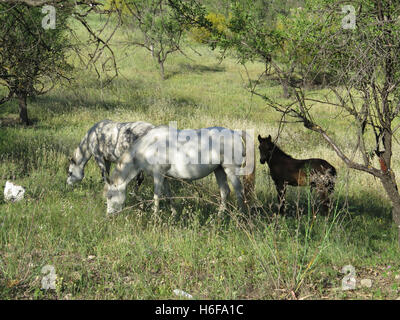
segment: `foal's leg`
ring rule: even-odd
[[[276,189],[278,194],[277,196],[278,202],[278,207],[280,215],[285,213],[285,199],[286,187],[284,183],[282,182],[275,182]]]
[[[323,214],[326,215],[328,214],[331,208],[332,204],[332,194],[334,190],[334,183],[331,182],[333,181],[328,181],[330,182],[325,183],[321,186],[320,187],[318,191],[319,197],[321,199],[322,211]],[[330,177],[327,178],[330,179]]]
[[[240,209],[243,213],[246,211],[244,203],[244,192],[240,177],[235,174],[234,169],[225,169],[225,171],[229,180],[234,188],[237,199],[238,205]]]
[[[227,180],[227,176],[225,172],[222,167],[218,167],[214,172],[219,188],[221,197],[221,201],[218,212],[220,213],[226,210],[226,201],[230,193],[230,189]]]
[[[331,176],[325,173],[325,174],[318,173],[314,175],[313,180],[310,185],[312,190],[316,190],[318,197],[318,202],[321,206],[321,213],[324,215],[328,215],[331,204],[331,195],[334,189],[334,183]]]
[[[319,187],[317,182],[313,181],[311,181],[310,184],[310,194],[312,195],[315,190],[318,195],[319,199],[319,200],[323,199],[323,195],[322,197],[321,192],[320,187]],[[316,218],[316,213],[314,209],[314,205],[312,203],[311,205],[311,209],[313,214],[313,218]],[[317,207],[318,209],[318,206]],[[323,210],[324,212],[324,209]]]

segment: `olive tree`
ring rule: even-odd
[[[109,81],[116,77],[118,73],[114,53],[109,43],[114,33],[120,25],[120,19],[112,25],[110,33],[106,34],[105,30],[112,18],[112,11],[104,9],[103,3],[95,0],[71,1],[49,0],[0,0],[0,68],[0,87],[3,87],[4,96],[0,98],[0,104],[13,99],[18,99],[20,119],[22,123],[29,124],[27,102],[28,98],[46,93],[62,80],[70,80],[70,72],[73,68],[68,62],[69,55],[76,54],[86,67],[90,66],[94,68],[100,78],[101,74],[107,75]],[[107,17],[101,29],[91,27],[88,16],[96,13]],[[84,28],[86,37],[77,35],[71,24],[73,20],[78,21]]]
[[[0,4],[0,23],[2,27],[0,31],[0,85],[5,86],[8,92],[1,102],[14,98],[18,99],[20,120],[25,124],[30,124],[27,108],[27,98],[45,93],[53,87],[58,80],[63,79],[71,68],[67,62],[67,51],[69,47],[69,43],[65,35],[65,26],[70,12],[59,13],[57,19],[57,27],[53,29],[43,27],[42,23],[44,16],[40,8],[32,8],[25,4]]]
[[[293,86],[295,97],[293,103],[284,105],[275,103],[264,96],[272,108],[302,122],[306,128],[318,133],[349,168],[365,172],[379,179],[393,206],[392,214],[395,224],[400,227],[400,197],[392,164],[393,150],[396,132],[400,127],[395,123],[400,114],[400,58],[399,54],[400,32],[400,5],[398,1],[386,0],[362,0],[350,1],[351,5],[335,4],[325,0],[310,0],[298,18],[289,22],[287,29],[293,51],[301,49],[309,56],[309,61],[303,61],[303,69],[313,71],[303,76],[329,71],[329,79],[325,80],[328,93],[322,98],[316,98],[311,92],[300,86]],[[354,160],[334,138],[334,128],[327,129],[311,114],[316,105],[334,107],[341,116],[351,120],[351,124],[357,129],[353,132],[349,131],[349,139],[355,141],[354,150],[359,152],[361,160]],[[301,36],[293,37],[291,32],[296,29],[302,30]],[[374,156],[378,158],[378,167],[373,161]],[[315,17],[320,17],[317,24]]]
[[[123,29],[128,39],[127,44],[131,46],[139,46],[144,48],[149,51],[159,66],[160,74],[163,80],[165,79],[165,62],[170,54],[177,52],[183,53],[181,49],[181,43],[185,30],[185,25],[179,22],[175,17],[173,11],[166,0],[108,0],[107,4],[110,9],[120,15],[123,25]]]
[[[282,114],[282,118],[287,122],[303,123],[304,127],[319,134],[335,152],[347,167],[370,174],[379,180],[392,204],[392,218],[398,228],[400,245],[400,196],[393,167],[393,146],[396,141],[395,133],[400,129],[398,122],[400,114],[400,3],[396,0],[357,0],[342,2],[333,2],[329,0],[305,0],[303,6],[296,9],[291,14],[281,18],[282,26],[277,38],[275,32],[263,33],[263,28],[247,19],[240,19],[249,13],[237,11],[231,19],[239,19],[243,27],[232,30],[240,40],[239,44],[251,55],[244,56],[244,62],[255,56],[262,59],[271,53],[271,43],[280,38],[282,60],[272,56],[271,62],[280,79],[284,81],[292,93],[291,99],[279,100],[270,98],[252,82],[250,88],[251,93],[262,97],[269,108]],[[335,138],[335,127],[325,127],[314,110],[325,107],[335,108],[338,116],[347,119],[355,130],[348,132],[349,141],[354,141],[353,150],[347,151]],[[196,0],[179,1],[169,0],[177,11],[187,20],[195,24],[201,23],[204,7]],[[323,83],[325,87],[323,96],[317,95],[304,84],[318,76],[328,74]],[[359,154],[360,158],[354,158],[355,151]],[[292,76],[296,76],[298,81],[292,81]],[[378,161],[372,161],[376,157]]]

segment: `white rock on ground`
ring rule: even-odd
[[[372,280],[370,279],[362,279],[360,282],[361,287],[370,288],[372,287]]]
[[[21,186],[15,185],[11,182],[10,181],[6,181],[6,184],[4,190],[4,197],[5,201],[16,202],[22,200],[24,197],[25,189]]]
[[[174,291],[173,289],[174,294],[178,296],[184,297],[190,299],[194,298],[193,297],[193,296],[189,294],[184,291],[179,289],[175,289]]]

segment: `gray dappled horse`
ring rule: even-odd
[[[219,187],[221,198],[220,210],[226,210],[226,200],[230,192],[227,179],[229,179],[235,191],[239,207],[244,211],[244,203],[247,199],[254,186],[255,169],[254,142],[248,134],[220,127],[191,130],[179,130],[166,126],[161,126],[150,130],[133,144],[121,157],[117,163],[109,181],[105,186],[105,195],[107,199],[107,214],[114,214],[122,210],[125,202],[127,184],[143,170],[154,178],[154,211],[159,212],[159,199],[163,190],[166,197],[170,197],[170,190],[167,178],[173,178],[191,181],[203,178],[214,172]],[[243,174],[244,180],[244,189],[240,178]]]
[[[90,128],[81,141],[79,145],[75,150],[69,165],[67,182],[70,186],[84,178],[84,168],[88,161],[93,156],[100,169],[104,182],[108,177],[111,163],[116,162],[126,149],[127,149],[141,136],[155,126],[146,122],[130,122],[122,123],[109,120],[104,120],[97,123]],[[143,179],[143,174],[140,174],[137,180],[139,186]]]

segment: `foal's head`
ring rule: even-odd
[[[71,157],[70,162],[68,169],[68,173],[67,184],[72,185],[82,180],[84,176],[84,173],[83,168],[82,168],[76,164],[76,162],[73,157],[72,159]]]
[[[277,147],[276,146],[272,141],[271,135],[270,134],[267,138],[263,138],[259,135],[258,134],[259,146],[260,156],[260,160],[261,164],[263,164],[271,158],[273,150]]]

